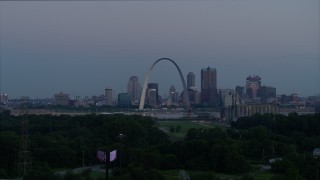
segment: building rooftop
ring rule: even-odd
[[[256,75],[251,75],[247,77],[246,80],[254,81],[258,81],[261,80],[261,77],[260,77]]]

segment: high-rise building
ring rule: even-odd
[[[69,94],[66,94],[62,92],[59,93],[54,95],[55,103],[55,105],[62,105],[64,106],[69,105]]]
[[[234,90],[232,89],[220,89],[219,92],[220,97],[221,107],[225,107],[223,108],[229,107],[234,105]]]
[[[195,104],[200,104],[200,94],[196,88],[194,87],[192,87],[188,89],[188,93],[190,104],[194,105]]]
[[[156,89],[154,89],[148,88],[148,104],[152,107],[156,107],[157,103],[157,94],[156,96],[157,92]]]
[[[261,86],[261,78],[259,76],[255,75],[251,75],[246,78],[246,92],[247,96],[251,99],[257,99],[259,96],[258,92]]]
[[[158,87],[158,83],[148,83],[148,90],[151,89],[155,89],[156,91],[156,102],[158,105],[159,101],[158,96],[159,96]]]
[[[241,99],[242,98],[244,97],[244,87],[240,86],[236,86],[235,91]]]
[[[217,85],[217,72],[215,68],[212,68],[209,67],[201,69],[201,103],[205,105],[216,105],[218,104]]]
[[[276,88],[269,86],[262,86],[259,90],[259,96],[261,99],[261,103],[269,103],[269,100],[275,99],[276,97]]]
[[[187,89],[190,89],[191,87],[195,87],[195,74],[193,72],[189,72],[187,76]]]
[[[179,101],[179,94],[176,90],[176,88],[172,85],[169,90],[169,95],[171,104],[173,105],[177,105]]]
[[[0,104],[7,104],[8,102],[8,94],[0,93]]]
[[[109,88],[105,89],[105,94],[106,106],[112,106],[113,104],[113,90]]]
[[[131,103],[134,104],[138,104],[140,99],[140,92],[141,88],[138,77],[136,76],[131,76],[129,79],[129,81],[127,87],[127,91],[129,94],[131,98]]]
[[[129,94],[130,93],[119,93],[118,96],[118,106],[123,107],[129,107],[131,104],[131,98]]]

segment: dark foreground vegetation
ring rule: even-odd
[[[96,150],[112,151],[117,148],[118,154],[117,160],[110,165],[114,171],[111,179],[167,179],[161,172],[167,170],[180,170],[205,171],[209,173],[195,173],[190,179],[220,179],[215,173],[234,174],[243,179],[254,179],[256,165],[267,164],[270,158],[281,158],[283,159],[272,164],[271,172],[276,174],[271,179],[312,179],[316,180],[320,169],[320,160],[313,157],[312,152],[314,148],[320,147],[320,114],[310,115],[303,115],[291,114],[287,116],[266,114],[240,118],[237,122],[232,124],[233,128],[225,130],[214,128],[190,129],[183,140],[171,141],[165,132],[159,130],[155,121],[148,117],[116,115],[105,115],[67,116],[63,115],[59,116],[44,115],[40,116],[31,115],[15,117],[6,112],[1,114],[0,129],[0,178],[18,177],[18,166],[19,158],[21,122],[27,118],[29,122],[30,148],[32,155],[33,170],[23,179],[92,179],[90,170],[77,174],[68,173],[63,176],[55,175],[54,171],[58,169],[69,169],[82,166],[84,161],[85,166],[100,164],[96,157]]]

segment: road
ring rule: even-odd
[[[73,173],[78,174],[84,171],[84,170],[91,169],[92,171],[101,172],[106,172],[104,168],[103,170],[101,167],[101,165],[93,165],[95,166],[91,166],[81,167],[69,170],[60,171],[55,173],[55,174],[60,175],[62,176],[66,174],[66,173],[71,171]]]

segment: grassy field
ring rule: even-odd
[[[210,124],[199,123],[190,121],[158,121],[160,129],[168,133],[170,135],[168,136],[174,137],[179,139],[185,137],[189,129],[194,128],[211,128],[216,127]]]
[[[189,170],[185,172],[191,177],[203,176],[208,174],[212,174],[213,173],[215,177],[222,179],[234,179],[238,177],[237,175],[233,175],[218,173],[216,173],[212,171],[189,171]],[[179,179],[179,174],[180,170],[163,170],[165,171],[160,171],[162,175],[164,175],[166,180],[174,180]]]
[[[213,173],[215,177],[219,178],[220,179],[229,180],[236,179],[241,177],[241,175],[234,175],[228,174],[216,173],[212,171],[188,171],[190,170],[186,171],[189,176],[192,177],[198,176],[205,175],[209,173]],[[179,170],[163,170],[165,171],[160,171],[161,174],[164,175],[166,180],[174,180],[179,179]],[[273,173],[269,171],[265,171],[257,173],[252,177],[256,180],[267,180],[272,179],[273,176],[278,174]]]
[[[175,180],[179,179],[179,170],[163,170],[165,171],[160,171],[161,174],[164,175],[165,179],[168,180]]]
[[[235,179],[241,177],[241,175],[234,175],[228,174],[216,173],[212,171],[186,171],[189,176],[192,177],[198,176],[205,175],[209,173],[213,173],[215,177],[222,179],[227,180]],[[179,170],[160,170],[159,172],[164,176],[166,180],[175,180],[179,179]],[[269,172],[262,172],[254,175],[254,179],[257,180],[268,180],[272,178],[276,174]],[[105,173],[101,172],[93,172],[95,171],[91,172],[91,178],[95,180],[98,180],[105,179]]]
[[[106,173],[104,172],[99,172],[93,171],[92,170],[91,175],[90,177],[94,180],[106,179]]]
[[[256,180],[267,180],[272,179],[273,176],[277,175],[277,174],[269,172],[261,172],[263,173],[255,174],[257,175],[253,178]]]

